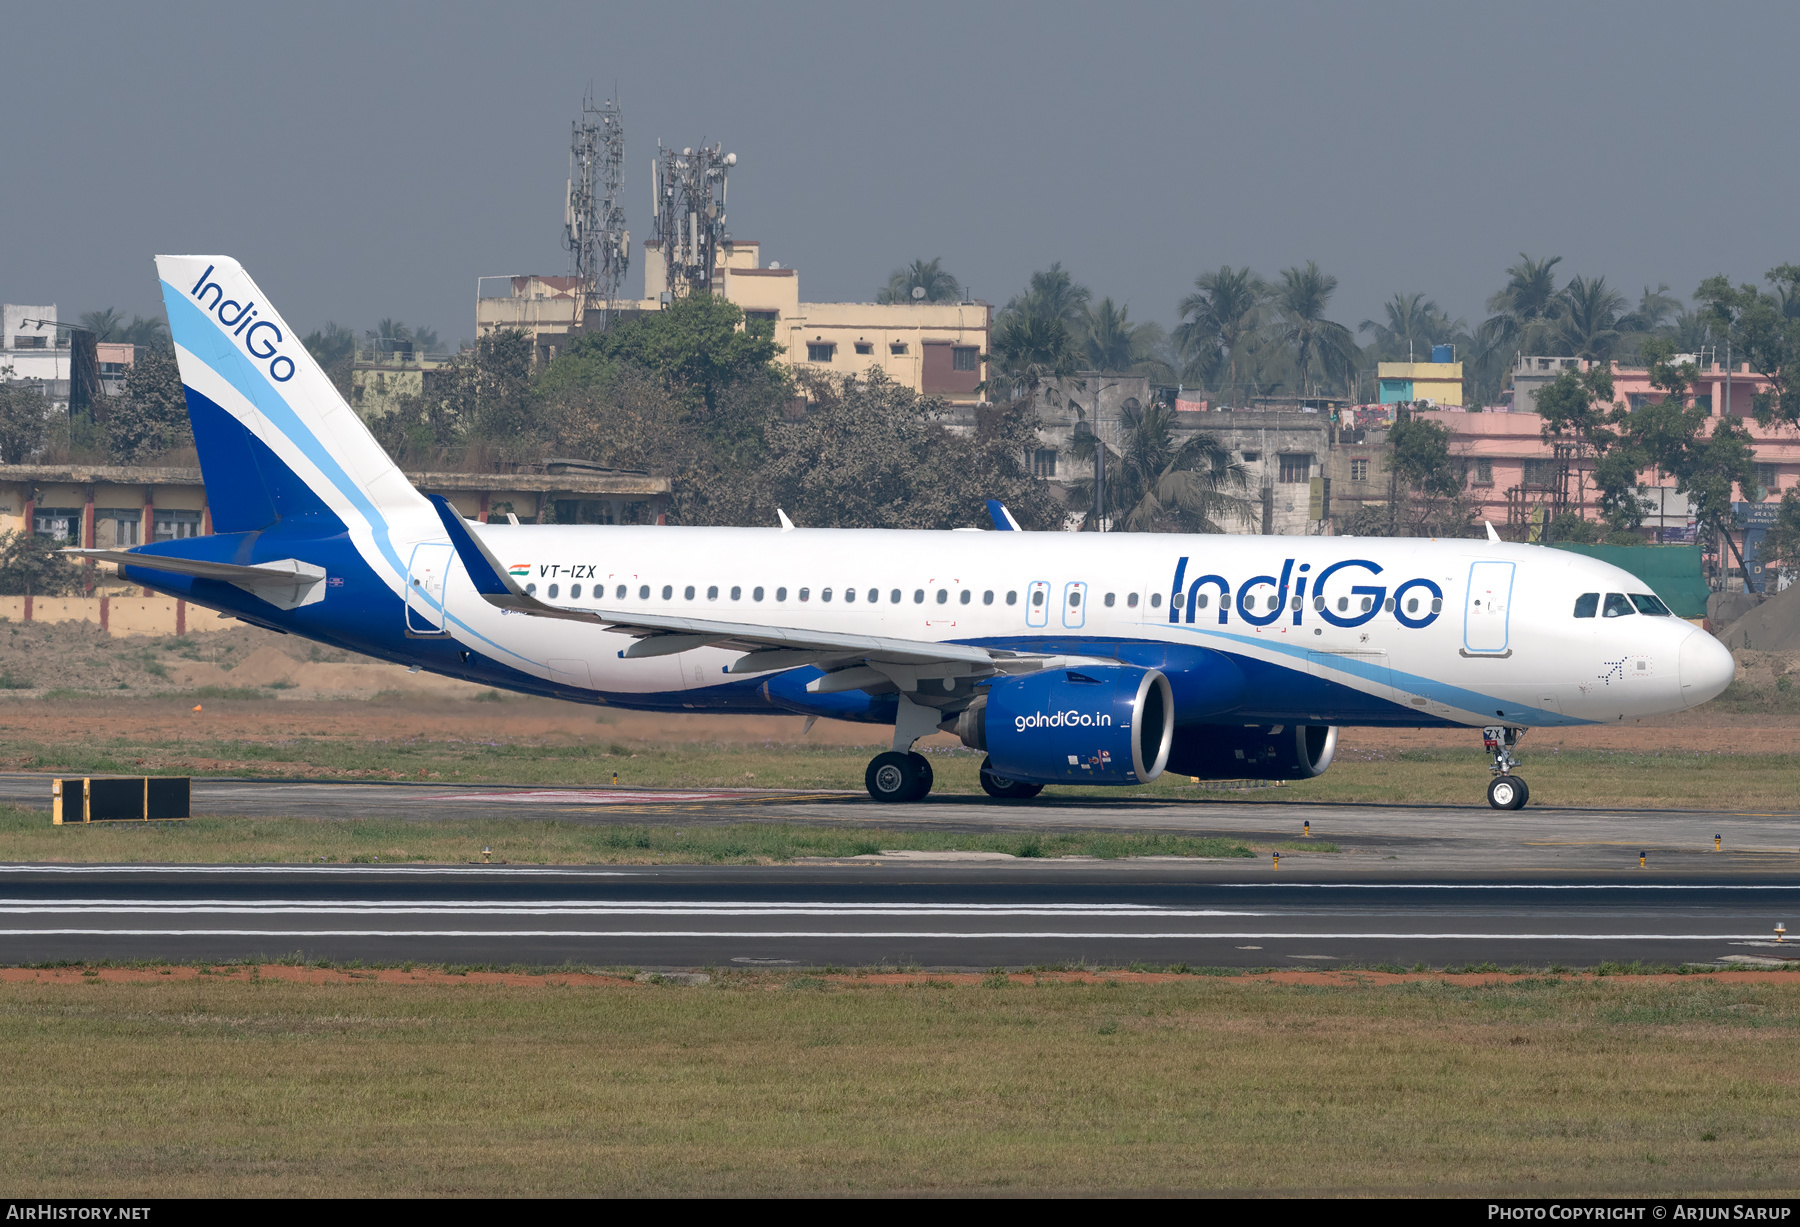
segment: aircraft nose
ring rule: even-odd
[[[1682,642],[1679,652],[1678,674],[1683,702],[1690,707],[1697,706],[1720,694],[1734,680],[1735,663],[1729,651],[1713,635],[1701,630],[1696,630]]]

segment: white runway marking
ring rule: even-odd
[[[389,914],[515,915],[776,916],[904,916],[1127,917],[1132,918],[1254,916],[1266,913],[1215,909],[1168,909],[1129,905],[995,905],[764,903],[729,903],[538,901],[517,904],[464,901],[241,901],[54,900],[22,902],[0,900],[0,915],[95,913],[109,914],[352,915]]]
[[[300,864],[211,865],[175,865],[112,864],[98,865],[64,864],[0,864],[0,874],[88,875],[93,874],[203,875],[366,875],[374,873],[425,876],[550,876],[609,877],[642,876],[643,871],[595,869],[583,866],[537,867],[487,865],[461,866],[389,864],[328,865]]]
[[[1328,941],[1437,940],[1526,941],[1637,941],[1686,942],[1747,940],[1752,934],[1572,934],[1568,933],[1266,932],[951,931],[713,930],[416,930],[186,929],[56,928],[52,929],[0,929],[0,937],[65,936],[260,937],[475,938],[719,938],[740,939],[799,938],[950,940],[966,939],[1121,940],[1240,940],[1244,939]]]
[[[447,800],[493,802],[523,802],[543,804],[601,804],[660,803],[732,799],[740,794],[721,792],[633,792],[556,790],[550,791],[500,792],[468,794],[445,794],[404,798],[411,801],[427,802]]]

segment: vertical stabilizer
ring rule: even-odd
[[[400,544],[442,533],[430,505],[409,483],[238,262],[224,256],[158,256],[158,271],[214,522],[218,531],[253,531],[292,519],[316,521],[320,531],[346,531],[378,573],[397,586],[403,573]]]

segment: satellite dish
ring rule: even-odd
[[[922,286],[914,286],[911,291],[911,297],[915,300],[923,300],[926,296],[926,289]]]

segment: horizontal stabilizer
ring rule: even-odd
[[[220,581],[242,588],[280,608],[291,609],[322,600],[327,572],[321,567],[296,559],[286,559],[256,564],[242,565],[125,550],[66,548],[61,553],[125,566]]]

